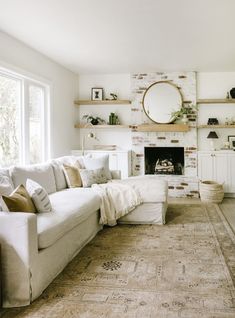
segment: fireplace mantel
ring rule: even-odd
[[[186,132],[190,130],[189,125],[185,124],[143,124],[137,126],[136,130],[140,132]]]

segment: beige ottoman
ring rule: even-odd
[[[127,179],[117,181],[129,184],[137,191],[138,191],[142,199],[143,203],[137,207],[132,211],[118,220],[118,223],[125,224],[165,224],[165,217],[167,209],[168,185],[167,181],[161,180],[155,175],[147,175],[141,176],[131,177]]]

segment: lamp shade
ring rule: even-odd
[[[212,139],[218,139],[218,136],[215,131],[210,131],[207,137],[207,138]]]

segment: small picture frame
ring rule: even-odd
[[[103,88],[92,88],[91,91],[91,100],[95,100],[94,101],[96,100],[99,101],[103,100]]]
[[[232,135],[228,136],[228,141],[230,145],[230,149],[231,149],[235,150],[235,135]]]

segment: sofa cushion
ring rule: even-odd
[[[2,198],[7,206],[9,211],[12,212],[28,212],[35,213],[36,211],[36,209],[33,202],[24,186],[23,185],[19,185],[10,195],[11,196],[4,196],[3,194]]]
[[[70,188],[72,189],[67,189],[54,193],[49,196],[51,201],[52,209],[52,213],[42,213],[37,215],[37,221],[38,239],[39,249],[45,248],[53,244],[64,235],[79,224],[85,220],[93,213],[99,209],[100,203],[100,199],[98,195],[91,189],[77,188]]]
[[[63,168],[63,164],[73,165],[77,162],[79,163],[80,167],[80,168],[84,168],[83,157],[84,156],[64,156],[52,160],[51,163],[53,167],[55,178],[56,183],[56,187],[57,191],[63,190],[63,189],[67,188],[67,184]]]
[[[49,194],[52,193],[56,192],[56,186],[54,174],[52,166],[48,163],[44,164],[40,164],[27,166],[16,166],[12,168],[11,173],[12,179],[15,187],[19,186],[18,185],[22,184],[26,187],[26,181],[28,178],[33,180],[40,184]]]

